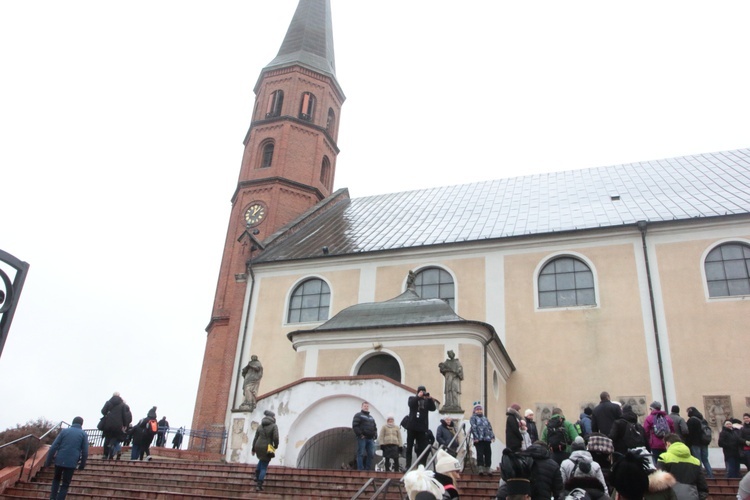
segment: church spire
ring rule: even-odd
[[[335,78],[335,65],[330,0],[300,0],[281,47],[276,57],[264,68],[263,72],[293,65],[299,65],[331,77]]]

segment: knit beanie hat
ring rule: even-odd
[[[403,479],[405,488],[408,496],[410,500],[416,500],[417,494],[421,492],[429,492],[436,498],[441,498],[446,489],[434,477],[434,472],[425,469],[421,463],[417,469],[411,471],[405,475]]]
[[[530,409],[527,409],[526,411],[525,409],[524,416],[527,417],[530,415],[533,415],[534,413],[535,412]]]
[[[475,402],[473,406],[473,411],[475,412],[478,410],[483,410],[483,407],[481,403],[479,402]]]
[[[273,411],[269,410],[265,410],[264,413],[265,416],[273,418],[275,417],[275,413]]]
[[[680,411],[680,407],[677,405],[672,405],[671,410],[672,413],[677,413],[677,415]]]
[[[574,451],[580,450],[584,450],[586,449],[586,445],[584,440],[581,436],[577,436],[571,445],[571,449]]]
[[[661,410],[662,408],[662,407],[661,403],[657,401],[653,401],[650,406],[650,408],[657,410]]]
[[[521,410],[521,406],[519,404],[515,403],[511,405],[511,408],[517,412]]]
[[[442,474],[453,471],[457,471],[461,469],[461,465],[460,462],[445,451],[441,449],[437,454],[437,458],[435,464],[435,471]]]

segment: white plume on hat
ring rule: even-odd
[[[434,473],[426,469],[420,464],[417,469],[413,470],[405,475],[403,479],[406,490],[410,500],[414,500],[417,494],[424,491],[430,492],[437,498],[441,498],[445,491],[443,486],[434,477]]]

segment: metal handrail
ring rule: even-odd
[[[27,444],[23,462],[24,465],[28,459],[31,443],[30,439],[34,438],[41,441],[57,428],[61,428],[63,424],[70,426],[70,424],[64,421],[61,421],[43,434],[38,437],[33,434],[28,434],[10,442],[0,445],[0,449],[25,440],[29,440],[28,444]],[[31,479],[31,475],[36,461],[36,454],[35,452],[27,477],[27,481]]]

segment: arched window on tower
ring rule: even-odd
[[[322,162],[320,176],[320,182],[330,190],[330,173],[331,169],[330,162],[327,156],[324,156]]]
[[[283,103],[283,99],[284,95],[282,90],[276,90],[269,96],[267,104],[266,113],[265,117],[268,118],[277,117],[281,115],[281,111]]]
[[[315,322],[328,320],[330,301],[330,289],[327,283],[321,279],[311,278],[298,285],[291,294],[288,312],[287,322],[292,323]]]
[[[416,293],[422,298],[438,298],[443,300],[449,304],[451,308],[455,309],[455,290],[453,278],[449,272],[437,267],[429,267],[418,272],[415,278],[415,282]]]
[[[266,141],[261,147],[262,155],[261,157],[260,168],[267,168],[272,166],[273,157],[274,151],[274,145],[273,141]]]
[[[309,92],[302,93],[302,100],[299,114],[299,118],[306,121],[312,121],[314,115],[316,98],[313,94]]]
[[[557,258],[544,265],[538,277],[538,292],[539,308],[545,308],[583,306],[596,305],[593,273],[589,267],[582,261],[576,258],[566,256]]]
[[[708,289],[710,297],[721,297],[750,295],[750,246],[743,243],[733,242],[720,245],[710,251],[706,257],[704,265]]]
[[[329,135],[333,135],[333,131],[335,124],[335,114],[332,108],[329,108],[327,118],[326,127],[326,131],[327,131]]]

